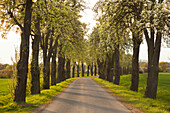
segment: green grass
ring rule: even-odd
[[[41,104],[45,104],[49,102],[52,98],[53,97],[57,94],[58,94],[70,83],[75,79],[77,78],[69,78],[71,79],[67,79],[67,80],[57,84],[56,86],[51,86],[50,89],[46,90],[42,90],[41,93],[41,94],[32,95],[28,95],[26,98],[26,104],[22,105],[23,104],[18,105],[14,102],[12,102],[12,98],[11,98],[10,94],[4,95],[2,96],[1,94],[0,99],[0,113],[6,113],[10,112],[15,113],[27,113],[31,111],[32,109],[37,107]],[[0,84],[1,86],[1,82]]]
[[[167,101],[170,102],[170,73],[160,73],[159,75],[158,88],[157,95],[157,99],[159,99],[163,101]],[[143,94],[144,94],[146,86],[147,76],[146,72],[145,74],[140,74],[139,81],[140,81],[139,84],[139,92]],[[120,83],[120,85],[125,87],[128,88],[130,87],[131,82],[129,82],[131,79],[131,75],[123,75],[125,76],[121,76]]]
[[[97,78],[93,79],[96,81],[100,84],[104,85],[105,87],[109,89],[116,94],[117,94],[124,98],[128,103],[130,103],[140,109],[145,111],[149,113],[170,113],[170,73],[160,73],[159,76],[158,90],[157,95],[157,99],[152,99],[144,97],[144,93],[146,85],[146,78],[147,74],[142,74],[140,75],[139,86],[139,92],[134,92],[130,90],[129,89],[131,83],[130,82],[131,76],[129,75],[125,75],[121,76],[120,83],[120,85],[116,85],[107,81]]]
[[[8,86],[9,82],[9,79],[3,79],[5,78],[1,79],[0,80],[0,96],[3,96],[9,94],[9,90]]]

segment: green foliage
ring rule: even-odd
[[[7,113],[7,112],[18,113],[27,113],[31,111],[32,109],[37,107],[41,104],[45,104],[49,102],[52,98],[53,97],[64,89],[67,85],[71,83],[75,78],[70,78],[72,79],[68,79],[60,83],[56,84],[56,86],[51,86],[50,89],[46,90],[42,90],[40,94],[32,95],[28,95],[26,98],[26,103],[22,103],[17,105],[16,103],[12,102],[12,98],[8,93],[10,92],[6,91],[8,90],[4,91],[1,89],[0,89],[1,91],[0,92],[5,92],[4,95],[1,93],[3,95],[0,95],[0,112]],[[6,80],[3,81],[2,79],[0,79],[0,86],[2,86],[2,85],[7,89],[8,84],[7,83],[8,79]],[[1,82],[2,80],[4,84],[1,85]]]
[[[116,94],[120,95],[120,96],[125,98],[127,102],[128,102],[137,107],[138,108],[150,113],[169,113],[170,111],[170,105],[169,103],[170,99],[169,94],[170,96],[169,86],[170,88],[169,80],[170,82],[170,73],[160,73],[159,76],[159,82],[158,86],[157,99],[150,99],[143,96],[144,94],[145,89],[146,85],[146,74],[141,74],[139,78],[140,78],[139,83],[139,92],[134,92],[130,90],[129,89],[130,85],[130,81],[131,77],[130,75],[124,75],[120,77],[120,85],[116,85],[107,81],[97,78],[93,79],[96,81],[100,84],[104,85],[105,87],[109,89]]]

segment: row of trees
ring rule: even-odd
[[[86,32],[86,25],[78,20],[82,16],[79,14],[81,10],[84,10],[86,4],[81,0],[20,0],[0,0],[0,10],[1,28],[3,32],[2,37],[5,38],[6,34],[14,27],[16,31],[21,33],[21,40],[19,60],[17,63],[17,85],[16,85],[14,101],[18,103],[19,102],[25,102],[26,94],[27,79],[29,60],[31,58],[31,94],[40,94],[40,68],[39,64],[40,58],[40,53],[42,53],[43,69],[43,89],[49,89],[51,85],[55,85],[60,82],[70,77],[71,63],[73,66],[72,76],[74,78],[75,66],[77,62],[77,76],[79,76],[79,68],[80,62],[82,65],[82,77],[84,74],[84,64],[87,60],[92,66],[91,59],[86,56],[87,49],[86,44],[88,41],[83,38]],[[32,48],[32,53],[30,58],[30,48]],[[58,63],[58,67],[56,67],[56,63]],[[93,72],[93,68],[91,68],[91,72]],[[89,74],[89,68],[88,71]]]
[[[120,78],[120,51],[128,50],[131,46],[133,48],[132,65],[132,74],[130,90],[138,91],[139,77],[139,53],[140,45],[143,40],[143,35],[147,43],[148,49],[148,72],[147,85],[145,93],[145,96],[151,98],[156,98],[157,87],[158,83],[159,59],[162,39],[168,39],[169,23],[169,11],[167,6],[168,2],[163,0],[113,0],[100,0],[95,4],[94,10],[98,16],[97,20],[98,22],[96,28],[93,29],[91,36],[91,41],[96,40],[91,45],[95,52],[95,58],[97,58],[99,68],[99,72],[100,77],[107,80],[111,82],[113,81],[113,74],[115,77],[114,84],[119,84]],[[125,57],[127,61],[129,58],[127,54]],[[126,64],[127,66],[130,64]]]
[[[70,77],[71,63],[72,65],[72,77],[74,77],[75,67],[77,63],[77,76],[79,76],[80,65],[81,63],[82,76],[84,76],[84,64],[87,64],[87,77],[91,71],[91,75],[93,75],[93,69],[96,76],[98,67],[98,73],[100,77],[113,83],[113,76],[115,76],[114,84],[119,84],[120,80],[120,74],[127,74],[132,72],[132,80],[130,89],[134,91],[138,91],[139,75],[139,49],[143,39],[143,35],[144,35],[148,45],[148,75],[147,86],[145,94],[145,97],[156,98],[157,85],[158,81],[158,66],[161,43],[161,40],[168,30],[169,23],[168,22],[168,12],[166,9],[166,3],[162,0],[157,1],[155,0],[128,0],[130,1],[122,0],[101,0],[95,5],[94,10],[99,15],[97,19],[98,23],[89,37],[89,40],[84,39],[85,33],[87,32],[85,24],[79,21],[80,16],[79,14],[81,10],[84,10],[85,6],[83,0],[8,0],[0,0],[0,9],[1,28],[3,32],[2,36],[5,37],[8,32],[11,28],[15,28],[16,32],[21,32],[20,58],[17,64],[17,85],[15,91],[15,95],[14,102],[25,102],[28,69],[30,48],[32,48],[31,67],[31,93],[36,94],[40,93],[40,69],[39,64],[40,53],[42,53],[43,65],[43,89],[49,89],[50,85],[54,85]],[[129,54],[125,54],[127,50],[133,47],[133,57]],[[56,63],[58,63],[58,70],[56,70]]]
[[[170,67],[169,69],[170,66],[170,63],[166,62],[159,62],[159,72],[169,72]],[[148,63],[146,62],[141,62],[140,60],[139,65],[141,73],[145,72],[145,74],[148,70],[147,71]]]

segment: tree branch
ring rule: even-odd
[[[14,18],[15,24],[17,24],[19,26],[22,31],[23,31],[23,27],[17,20],[14,16],[12,12],[10,11],[8,11],[8,13],[13,20]]]
[[[150,42],[148,32],[146,28],[144,28],[144,34],[148,45],[149,44],[149,40]]]

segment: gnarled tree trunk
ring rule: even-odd
[[[138,91],[139,77],[139,53],[141,41],[141,39],[139,39],[139,35],[135,35],[133,32],[133,50],[132,65],[132,72],[131,83],[130,90],[134,91]]]
[[[74,62],[72,70],[72,78],[76,77],[75,76],[75,62]]]
[[[43,80],[44,80],[43,83],[43,89],[49,89],[50,87],[50,59],[52,54],[52,50],[53,36],[53,32],[51,35],[49,49],[48,48],[48,41],[44,43],[46,43],[46,44],[43,51],[43,58],[44,64],[43,75],[44,73]],[[48,54],[44,52],[47,52],[48,49]],[[45,37],[48,38],[48,36]],[[48,40],[47,38],[46,40]]]
[[[87,76],[89,76],[90,65],[88,65],[87,70]]]
[[[65,72],[64,68],[65,64],[65,57],[61,56],[59,56],[58,59],[58,72],[57,76],[58,74],[57,79],[57,83],[61,83],[60,82],[65,80]]]
[[[105,59],[104,64],[102,70],[102,75],[103,75],[102,79],[106,80],[107,76],[107,61]]]
[[[91,76],[93,76],[93,63],[92,61],[91,68]]]
[[[120,44],[116,45],[115,50],[115,75],[114,84],[115,84],[119,85],[120,79],[120,68],[119,55],[119,45]]]
[[[156,98],[157,90],[158,80],[159,64],[160,51],[161,45],[162,34],[159,32],[157,32],[156,36],[156,40],[154,45],[154,30],[151,30],[151,37],[150,39],[146,30],[145,32],[145,36],[147,41],[148,47],[148,72],[147,85],[145,93],[145,96],[151,98],[155,99]]]
[[[103,61],[101,61],[98,59],[97,58],[98,71],[99,78],[102,78],[102,73],[103,75],[102,71],[103,65]]]
[[[77,64],[77,77],[79,77],[79,64]]]
[[[94,68],[95,68],[94,71],[96,77],[97,75],[97,67],[95,63]]]
[[[55,42],[54,47],[53,45],[52,56],[51,69],[51,85],[56,85],[56,59],[58,44],[58,40],[59,36],[57,36]]]
[[[18,103],[19,102],[25,102],[26,94],[27,75],[28,71],[28,67],[29,51],[29,42],[31,30],[31,21],[32,11],[31,6],[32,8],[32,0],[26,0],[26,5],[24,21],[24,26],[22,30],[21,38],[20,53],[20,59],[17,65],[17,85],[15,91],[15,96],[14,101]]]
[[[82,77],[84,77],[84,65],[82,61],[82,67],[81,65],[82,69]]]
[[[107,71],[108,69],[107,75],[108,73],[107,77],[107,81],[112,82],[113,82],[114,70],[114,52],[111,57],[109,55],[108,58],[108,68]]]
[[[40,20],[38,17],[36,24],[35,22],[35,27],[37,31],[37,33],[36,33],[32,43],[32,55],[31,70],[31,74],[32,78],[31,83],[32,83],[31,90],[31,94],[39,94],[40,92],[40,73],[39,62],[38,64],[39,60],[39,47],[40,37],[41,39],[40,34],[41,36],[40,29]]]
[[[70,71],[71,73],[70,68],[70,59],[67,58],[66,67],[66,73],[67,79],[70,78]]]

